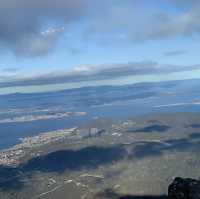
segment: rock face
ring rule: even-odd
[[[172,182],[173,183],[169,185],[168,190],[168,195],[170,199],[200,199],[200,180],[197,180],[189,178],[182,178],[178,177]]]

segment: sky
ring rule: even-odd
[[[175,79],[189,78],[197,78],[198,74],[200,75],[199,51],[200,31],[200,0],[100,0],[59,0],[55,1],[49,0],[0,0],[0,88],[4,88],[20,86],[26,86],[71,83],[80,83],[86,81],[90,81],[92,86],[92,81],[102,81],[122,78],[127,77],[143,82],[152,80],[152,74],[159,81],[169,79],[170,74]]]

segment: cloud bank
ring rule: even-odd
[[[169,65],[161,64],[157,62],[149,61],[142,61],[140,62],[132,62],[126,63],[110,64],[88,65],[83,65],[74,67],[71,71],[65,72],[67,71],[58,71],[45,74],[28,78],[12,77],[6,81],[4,77],[0,77],[1,80],[0,85],[1,88],[6,87],[18,86],[37,85],[54,84],[58,83],[75,82],[81,82],[95,80],[107,80],[122,77],[128,76],[149,75],[163,74],[170,75],[171,73],[178,72],[196,70],[200,70],[200,65],[190,65],[186,66],[174,65]]]

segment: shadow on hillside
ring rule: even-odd
[[[200,124],[194,123],[189,125],[186,127],[196,128],[200,128]]]
[[[15,190],[20,190],[24,185],[24,178],[23,174],[27,177],[29,172],[37,171],[46,172],[56,172],[61,173],[65,171],[65,170],[69,170],[74,171],[84,169],[92,169],[102,165],[111,164],[116,161],[122,159],[127,156],[127,151],[122,146],[118,145],[107,147],[99,147],[93,146],[84,148],[77,150],[66,150],[53,152],[46,155],[34,158],[30,160],[25,164],[15,168],[0,166],[0,190],[6,190],[4,191]]]
[[[122,195],[115,192],[115,191],[111,189],[107,189],[102,192],[98,192],[100,193],[96,194],[95,198],[100,199],[100,198],[111,199],[167,199],[169,198],[165,195]]]
[[[145,141],[147,142],[138,142],[136,146],[132,149],[131,157],[138,158],[144,158],[150,156],[159,156],[166,152],[168,153],[177,152],[183,152],[187,151],[199,153],[200,149],[200,138],[199,134],[191,134],[188,138],[174,139],[168,140],[161,142]]]
[[[21,167],[23,171],[32,171],[37,170],[45,172],[63,172],[66,170],[79,170],[84,168],[88,169],[95,168],[101,165],[108,164],[121,159],[125,157],[127,153],[125,149],[119,145],[114,145],[116,146],[106,147],[95,147],[97,146],[88,147],[78,150],[67,150],[59,151],[48,154],[44,156],[34,158],[29,161],[24,165]]]
[[[145,133],[160,132],[160,133],[168,131],[171,127],[166,125],[162,125],[154,124],[156,125],[151,125],[143,128],[137,129],[135,130],[131,129],[126,132],[131,133],[140,133],[144,132]]]
[[[0,167],[0,190],[2,190],[6,191],[11,189],[15,190],[19,189],[23,186],[22,177],[21,179],[21,174],[18,169],[14,168],[7,167],[1,166]]]
[[[191,135],[190,133],[190,138],[193,139],[200,139],[200,133],[192,133]]]
[[[138,196],[134,195],[136,196],[131,195],[133,196],[130,195],[126,195],[128,196],[121,196],[116,199],[167,199],[169,198],[165,195],[157,196],[150,195]]]

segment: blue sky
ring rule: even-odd
[[[0,40],[1,48],[0,61],[0,82],[4,82],[23,79],[50,77],[52,74],[58,78],[64,74],[69,77],[68,73],[76,75],[78,67],[78,75],[80,75],[83,69],[84,73],[89,72],[87,76],[103,70],[105,75],[106,67],[111,68],[115,68],[115,64],[121,67],[123,72],[125,65],[133,63],[135,68],[135,63],[152,62],[156,62],[156,67],[166,67],[175,68],[175,71],[170,69],[170,72],[177,72],[177,67],[180,72],[185,71],[193,70],[195,65],[198,74],[200,68],[198,59],[200,26],[199,18],[200,4],[198,0],[159,0],[104,0],[100,1],[94,0],[59,0],[55,3],[49,0],[31,0],[27,1],[21,0],[9,0],[5,2],[0,2]],[[139,75],[146,75],[148,70],[145,65],[145,71],[141,63]],[[160,72],[160,68],[158,72],[155,70],[155,76]],[[117,67],[118,73],[120,77],[120,71]],[[136,74],[138,76],[138,67]],[[133,71],[130,75],[134,75]]]

